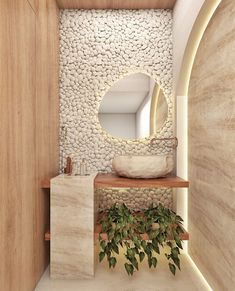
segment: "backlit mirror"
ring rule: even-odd
[[[159,85],[149,76],[143,73],[136,73],[127,76],[115,83],[105,95],[102,100],[99,110],[99,120],[103,129],[113,136],[116,137],[128,139],[138,139],[148,137],[162,127],[168,115],[168,108],[166,99]]]

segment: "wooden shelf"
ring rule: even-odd
[[[48,230],[45,234],[45,241],[50,241],[50,231]]]
[[[95,188],[108,188],[112,187],[123,188],[150,188],[169,187],[176,188],[185,187],[189,187],[189,182],[180,178],[176,176],[168,176],[163,178],[151,179],[133,179],[121,177],[118,176],[113,174],[98,174],[95,180]]]
[[[94,184],[95,188],[158,188],[162,187],[179,188],[188,188],[189,186],[189,182],[183,179],[176,176],[168,176],[163,178],[151,179],[133,179],[121,177],[118,176],[113,174],[98,174],[95,179],[95,180]],[[49,189],[50,187],[50,179],[46,179],[42,181],[41,186],[44,189]]]
[[[41,188],[44,189],[50,189],[50,179],[44,179],[41,183]]]
[[[98,240],[100,231],[101,231],[101,225],[99,224],[97,224],[95,228],[95,240]],[[189,233],[185,230],[183,231],[185,232],[180,235],[181,240],[189,240]],[[50,241],[50,231],[47,231],[45,234],[45,241]],[[147,240],[149,240],[147,233],[143,233],[145,234],[141,234],[142,239]],[[103,240],[108,240],[108,238],[106,233],[102,233],[101,236]],[[169,238],[170,240],[173,238]]]
[[[101,225],[99,224],[97,224],[95,228],[95,239],[97,240],[99,239],[99,235],[101,230]],[[185,232],[180,235],[181,240],[189,240],[189,233],[185,230],[183,231]],[[145,233],[141,234],[142,239],[147,240],[149,240],[149,238],[147,234],[148,233]],[[102,233],[101,236],[103,240],[108,240],[108,237],[106,233]],[[174,238],[170,237],[169,236],[169,240],[171,240]]]

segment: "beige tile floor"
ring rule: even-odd
[[[157,269],[150,270],[145,262],[141,264],[139,272],[136,272],[132,277],[128,277],[125,272],[122,265],[122,258],[117,258],[120,262],[115,269],[109,270],[105,261],[97,265],[95,278],[88,280],[60,280],[50,279],[49,274],[49,268],[47,269],[36,288],[35,291],[100,291],[98,290],[105,291],[206,291],[210,290],[197,271],[189,258],[186,254],[181,254],[181,273],[179,270],[174,278],[168,270],[168,266],[164,257],[159,257]]]

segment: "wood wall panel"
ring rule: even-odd
[[[1,15],[0,19],[1,41],[1,46],[0,55],[1,61],[0,68],[1,74],[0,87],[5,89],[0,91],[0,105],[1,111],[0,120],[2,136],[0,141],[1,147],[1,160],[0,164],[1,182],[1,208],[0,212],[3,216],[0,221],[1,225],[1,258],[0,263],[1,289],[6,291],[10,290],[15,291],[19,290],[30,291],[34,283],[34,245],[33,236],[34,226],[35,192],[35,169],[34,162],[36,157],[35,154],[35,67],[33,64],[35,57],[35,16],[31,8],[26,1],[1,1]]]
[[[29,4],[35,13],[37,12],[38,1],[40,0],[27,0]]]
[[[58,96],[57,92],[58,82],[57,51],[58,53],[57,16],[58,10],[54,1],[40,0],[41,6],[44,2],[44,12],[38,15],[27,0],[0,1],[0,122],[1,126],[0,133],[0,262],[0,290],[9,291],[32,291],[48,263],[49,258],[48,247],[44,241],[44,231],[49,221],[49,198],[40,189],[40,178],[49,175],[58,174]],[[47,26],[47,30],[41,27]]]
[[[191,256],[210,284],[214,291],[227,291],[234,290],[235,282],[235,250],[234,246],[235,236],[235,111],[235,8],[234,0],[223,0],[218,8],[203,37],[195,61],[190,82],[189,95],[189,179],[190,183],[189,194],[189,231],[190,235],[189,250]]]
[[[37,8],[36,31],[36,84],[36,106],[37,110],[36,115],[36,152],[37,158],[36,162],[37,172],[37,188],[36,201],[37,207],[36,212],[35,245],[36,247],[35,252],[38,263],[36,266],[36,274],[41,274],[46,266],[49,262],[49,244],[46,249],[42,241],[46,230],[49,226],[49,196],[45,191],[41,189],[41,181],[47,177],[55,176],[58,174],[59,146],[58,130],[59,120],[58,75],[58,43],[59,39],[58,32],[58,9],[55,1],[47,0],[39,0]],[[38,245],[36,241],[42,242]]]
[[[154,9],[152,8],[159,9],[173,9],[173,8],[175,4],[176,0],[88,0],[57,0],[58,6],[63,9],[118,9]]]

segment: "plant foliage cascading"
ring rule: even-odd
[[[164,247],[166,259],[167,259],[170,271],[175,275],[177,267],[180,271],[180,261],[179,257],[182,246],[180,236],[183,232],[182,223],[183,219],[174,212],[160,204],[156,207],[152,206],[142,212],[136,212],[129,210],[125,204],[119,205],[115,204],[110,209],[103,213],[101,221],[101,231],[99,237],[100,246],[101,250],[99,254],[99,259],[100,263],[106,256],[110,268],[115,268],[117,261],[116,254],[119,254],[120,247],[125,250],[126,263],[124,264],[127,275],[133,275],[134,271],[139,269],[139,262],[142,262],[146,256],[148,262],[149,268],[157,266],[157,256]],[[143,238],[144,232],[148,235],[148,241]],[[103,239],[103,233],[107,234],[107,240]]]

